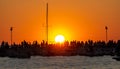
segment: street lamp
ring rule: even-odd
[[[108,28],[109,27],[105,26],[106,34],[106,41],[107,43],[108,35],[107,33],[109,32],[107,32]]]
[[[12,44],[12,35],[13,27],[10,27],[11,39],[11,46]]]

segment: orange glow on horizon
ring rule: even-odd
[[[5,41],[9,42],[10,44],[10,33],[9,29],[11,26],[15,27],[13,30],[13,42],[19,43],[24,40],[31,42],[35,40],[36,40],[39,42],[43,41],[41,40],[46,40],[46,3],[47,1],[49,5],[48,12],[48,36],[48,42],[51,43],[55,43],[55,39],[56,35],[62,34],[65,38],[65,41],[79,40],[80,41],[86,41],[89,39],[94,40],[92,41],[103,40],[105,41],[105,26],[108,26],[108,40],[119,40],[120,38],[120,32],[118,31],[120,28],[120,16],[119,18],[120,12],[118,11],[120,11],[119,7],[120,5],[120,1],[118,0],[94,0],[85,0],[87,1],[79,0],[35,0],[0,0],[0,9],[3,11],[0,11],[0,31],[4,31],[1,33],[0,34],[0,42]]]

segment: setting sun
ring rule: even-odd
[[[60,43],[64,42],[65,39],[63,35],[57,35],[55,38],[55,42],[59,42]]]

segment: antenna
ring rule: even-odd
[[[105,26],[106,34],[106,41],[107,43],[108,36],[107,32],[108,28],[109,27]]]
[[[46,32],[47,44],[48,42],[48,2],[46,5]]]

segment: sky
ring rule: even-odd
[[[42,40],[46,40],[46,4],[48,1],[49,9],[49,13],[48,11],[49,16],[48,19],[49,25],[48,23],[49,35],[48,33],[49,38],[48,38],[50,43],[54,42],[55,36],[60,34],[64,36],[66,38],[64,39],[69,41],[73,40],[76,40],[85,41],[89,39],[96,41],[99,40],[105,40],[105,26],[108,26],[108,40],[119,40],[120,38],[120,31],[119,33],[120,25],[120,0],[0,0],[0,42],[5,41],[10,42],[10,28],[12,25],[13,29],[13,42],[19,43],[24,40],[31,42],[35,40],[39,41],[40,43]]]

